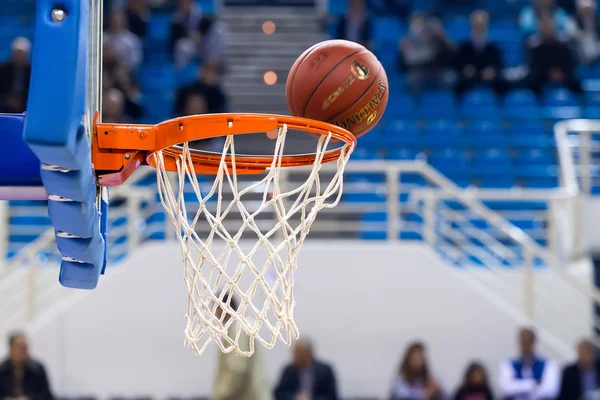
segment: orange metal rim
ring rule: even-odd
[[[318,135],[327,135],[331,133],[332,138],[350,145],[350,152],[356,147],[356,137],[345,129],[329,123],[298,117],[269,114],[209,114],[176,118],[154,125],[98,123],[98,115],[96,121],[92,149],[93,164],[100,177],[108,173],[116,173],[125,169],[133,170],[143,163],[156,167],[154,154],[162,150],[165,169],[172,171],[177,171],[176,161],[183,154],[179,144],[191,141],[231,135],[239,135],[260,132],[269,132],[287,125],[288,129],[301,131]],[[274,156],[236,155],[234,160],[227,156],[226,163],[231,167],[235,160],[236,173],[244,174],[261,173],[271,166]],[[218,172],[222,157],[221,153],[192,152],[191,157],[195,172],[201,174],[209,174]],[[281,158],[281,167],[294,167],[310,165],[317,159],[316,154],[304,154],[300,155],[286,155]],[[346,145],[325,152],[322,163],[327,163],[339,160]]]

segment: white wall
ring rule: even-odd
[[[427,342],[434,371],[448,389],[453,389],[469,360],[476,358],[485,361],[495,377],[499,360],[515,353],[514,336],[519,322],[471,286],[460,271],[443,264],[431,250],[423,245],[344,242],[307,242],[302,252],[296,278],[296,318],[301,334],[314,338],[319,357],[332,363],[336,369],[342,394],[346,396],[374,395],[383,396],[387,393],[391,377],[408,342],[417,338]],[[189,349],[182,346],[186,298],[178,245],[170,242],[143,246],[119,268],[111,270],[96,290],[85,294],[72,308],[31,332],[33,353],[46,363],[56,392],[63,394],[92,393],[103,397],[118,394],[152,394],[156,396],[195,394],[209,395],[216,354],[214,347],[200,358]],[[279,344],[274,350],[261,349],[267,361],[271,377],[274,381],[289,357],[289,349]],[[540,353],[563,360],[561,356],[549,346],[541,342]]]

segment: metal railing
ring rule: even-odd
[[[584,303],[600,303],[600,293],[593,285],[572,275],[562,262],[560,247],[559,222],[562,213],[555,211],[561,204],[572,200],[572,194],[565,189],[547,190],[494,190],[462,189],[426,163],[410,162],[360,161],[347,164],[347,174],[380,174],[383,178],[379,183],[349,182],[345,186],[346,195],[375,190],[382,201],[344,202],[334,209],[322,211],[310,232],[313,237],[319,237],[318,233],[334,233],[346,228],[360,236],[361,232],[381,231],[389,241],[401,241],[403,233],[413,231],[450,263],[466,268],[457,269],[457,273],[470,275],[479,286],[498,294],[504,303],[533,323],[554,333],[560,343],[572,343],[569,332],[560,331],[564,321],[569,321],[570,332],[584,332],[590,327],[573,316],[573,308],[580,305],[556,301],[569,292],[569,298],[579,298]],[[55,245],[51,231],[18,254],[8,267],[8,273],[0,282],[0,298],[11,298],[11,306],[0,305],[0,319],[10,315],[13,324],[25,324],[41,314],[47,306],[70,293],[58,285],[55,268],[39,268],[39,255]],[[139,187],[137,183],[154,174],[154,170],[140,170],[127,184],[113,191],[112,196],[121,205],[111,210],[113,250],[125,255],[141,241],[157,232],[173,237],[172,232],[164,218],[155,218],[163,213],[156,201],[155,186]],[[539,228],[529,231],[541,236],[534,238],[509,222],[506,217],[486,206],[485,201],[546,202],[546,209],[524,212],[517,209],[513,211],[541,221]],[[301,168],[285,171],[281,178],[290,186],[304,172]],[[370,225],[362,217],[370,212],[382,212],[387,218]],[[426,183],[417,186],[403,183],[409,176],[420,176]],[[322,168],[323,175],[332,172],[335,166],[327,165]],[[266,215],[264,224],[273,223]],[[193,203],[188,209],[193,213]],[[341,215],[345,218],[330,218]],[[547,247],[539,244],[543,240]]]

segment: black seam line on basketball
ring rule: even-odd
[[[289,98],[292,99],[292,104],[291,104],[293,107],[293,98],[292,94],[294,83],[295,77],[299,70],[306,60],[311,54],[314,51],[323,45],[327,41],[323,41],[323,42],[315,44],[308,49],[306,50],[311,50],[302,60],[298,66],[295,70],[291,78],[291,82],[290,89]],[[291,113],[294,114],[294,110],[289,109]],[[289,108],[290,104],[288,104]]]
[[[338,66],[344,62],[349,58],[361,53],[369,51],[365,49],[362,49],[352,53],[345,57],[341,60],[335,65],[330,70],[322,79],[316,86],[309,97],[306,102],[302,113],[302,117],[305,117],[305,113],[309,103],[312,98],[318,89],[319,87],[326,79]]]
[[[359,99],[361,99],[371,88],[378,80],[378,77],[381,71],[382,67],[380,63],[380,67],[378,67],[376,74],[374,77],[372,82],[358,98]],[[329,123],[329,122],[335,119],[345,112],[359,101],[357,100],[344,109],[337,113],[337,114],[326,121],[324,121]]]

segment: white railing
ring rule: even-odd
[[[49,228],[32,243],[26,246],[4,266],[0,281],[0,336],[12,329],[22,328],[51,308],[76,292],[62,287],[58,282],[58,270],[51,265],[59,265],[61,259],[56,249],[54,230]],[[144,188],[122,187],[112,192],[112,198],[117,201],[124,200],[123,206],[111,208],[109,212],[109,228],[116,221],[124,222],[110,230],[108,239],[109,259],[118,260],[131,251],[145,238],[145,232],[138,229],[144,225],[140,223],[156,210],[143,210],[142,203],[153,204],[155,193]],[[115,244],[123,236],[127,237],[123,244]]]
[[[572,194],[565,190],[494,190],[462,189],[426,163],[414,162],[361,161],[347,164],[347,173],[379,173],[386,177],[382,183],[366,186],[383,194],[383,202],[368,204],[341,204],[338,208],[321,213],[311,232],[335,232],[345,225],[341,219],[327,222],[326,212],[360,215],[367,210],[385,211],[387,219],[378,225],[387,235],[387,240],[400,241],[400,233],[410,228],[411,221],[406,215],[416,215],[422,239],[436,250],[448,261],[462,267],[461,272],[471,275],[480,286],[499,294],[506,304],[525,315],[530,322],[552,331],[560,331],[555,321],[568,321],[572,328],[582,321],[574,318],[568,307],[557,303],[568,292],[570,298],[579,296],[590,303],[600,303],[600,294],[593,285],[572,275],[562,263],[559,243],[561,238],[557,235],[561,213],[556,211],[558,205],[571,200]],[[52,234],[42,237],[15,258],[9,267],[13,272],[0,281],[0,298],[11,298],[14,305],[7,309],[0,306],[0,318],[19,309],[18,323],[30,321],[42,312],[49,299],[69,294],[57,284],[56,270],[52,268],[37,268],[39,253],[54,245]],[[173,236],[164,220],[153,224],[143,223],[162,211],[155,201],[156,187],[139,187],[134,184],[154,173],[150,168],[138,172],[131,182],[113,192],[113,198],[126,200],[120,208],[111,211],[114,221],[121,221],[110,231],[112,237],[127,236],[120,246],[123,254],[134,249],[139,242],[155,232],[166,231],[169,238]],[[525,202],[545,201],[548,205],[546,210],[529,212],[532,218],[541,218],[545,221],[539,235],[548,243],[548,247],[541,246],[531,236],[512,224],[503,216],[483,205],[486,200],[505,200]],[[402,176],[419,175],[429,182],[427,186],[418,188],[400,183]],[[365,189],[364,185],[348,183],[345,187],[346,194]],[[293,185],[293,175],[303,171],[296,169],[285,173],[281,178]],[[570,344],[569,332],[558,332],[557,336],[561,342]],[[364,229],[361,223],[348,221],[348,228],[356,230]],[[332,172],[335,166],[327,165],[322,168],[322,173]],[[513,295],[515,284],[521,288],[518,296]],[[408,198],[400,201],[400,194],[407,194]],[[486,269],[484,274],[482,268],[471,267],[478,264]],[[578,331],[584,331],[589,327],[581,326]],[[193,211],[193,204],[189,204],[189,211]],[[19,293],[10,295],[9,289]],[[267,219],[263,222],[267,225],[272,222]],[[544,283],[552,280],[552,285]],[[18,268],[24,265],[30,268]]]

